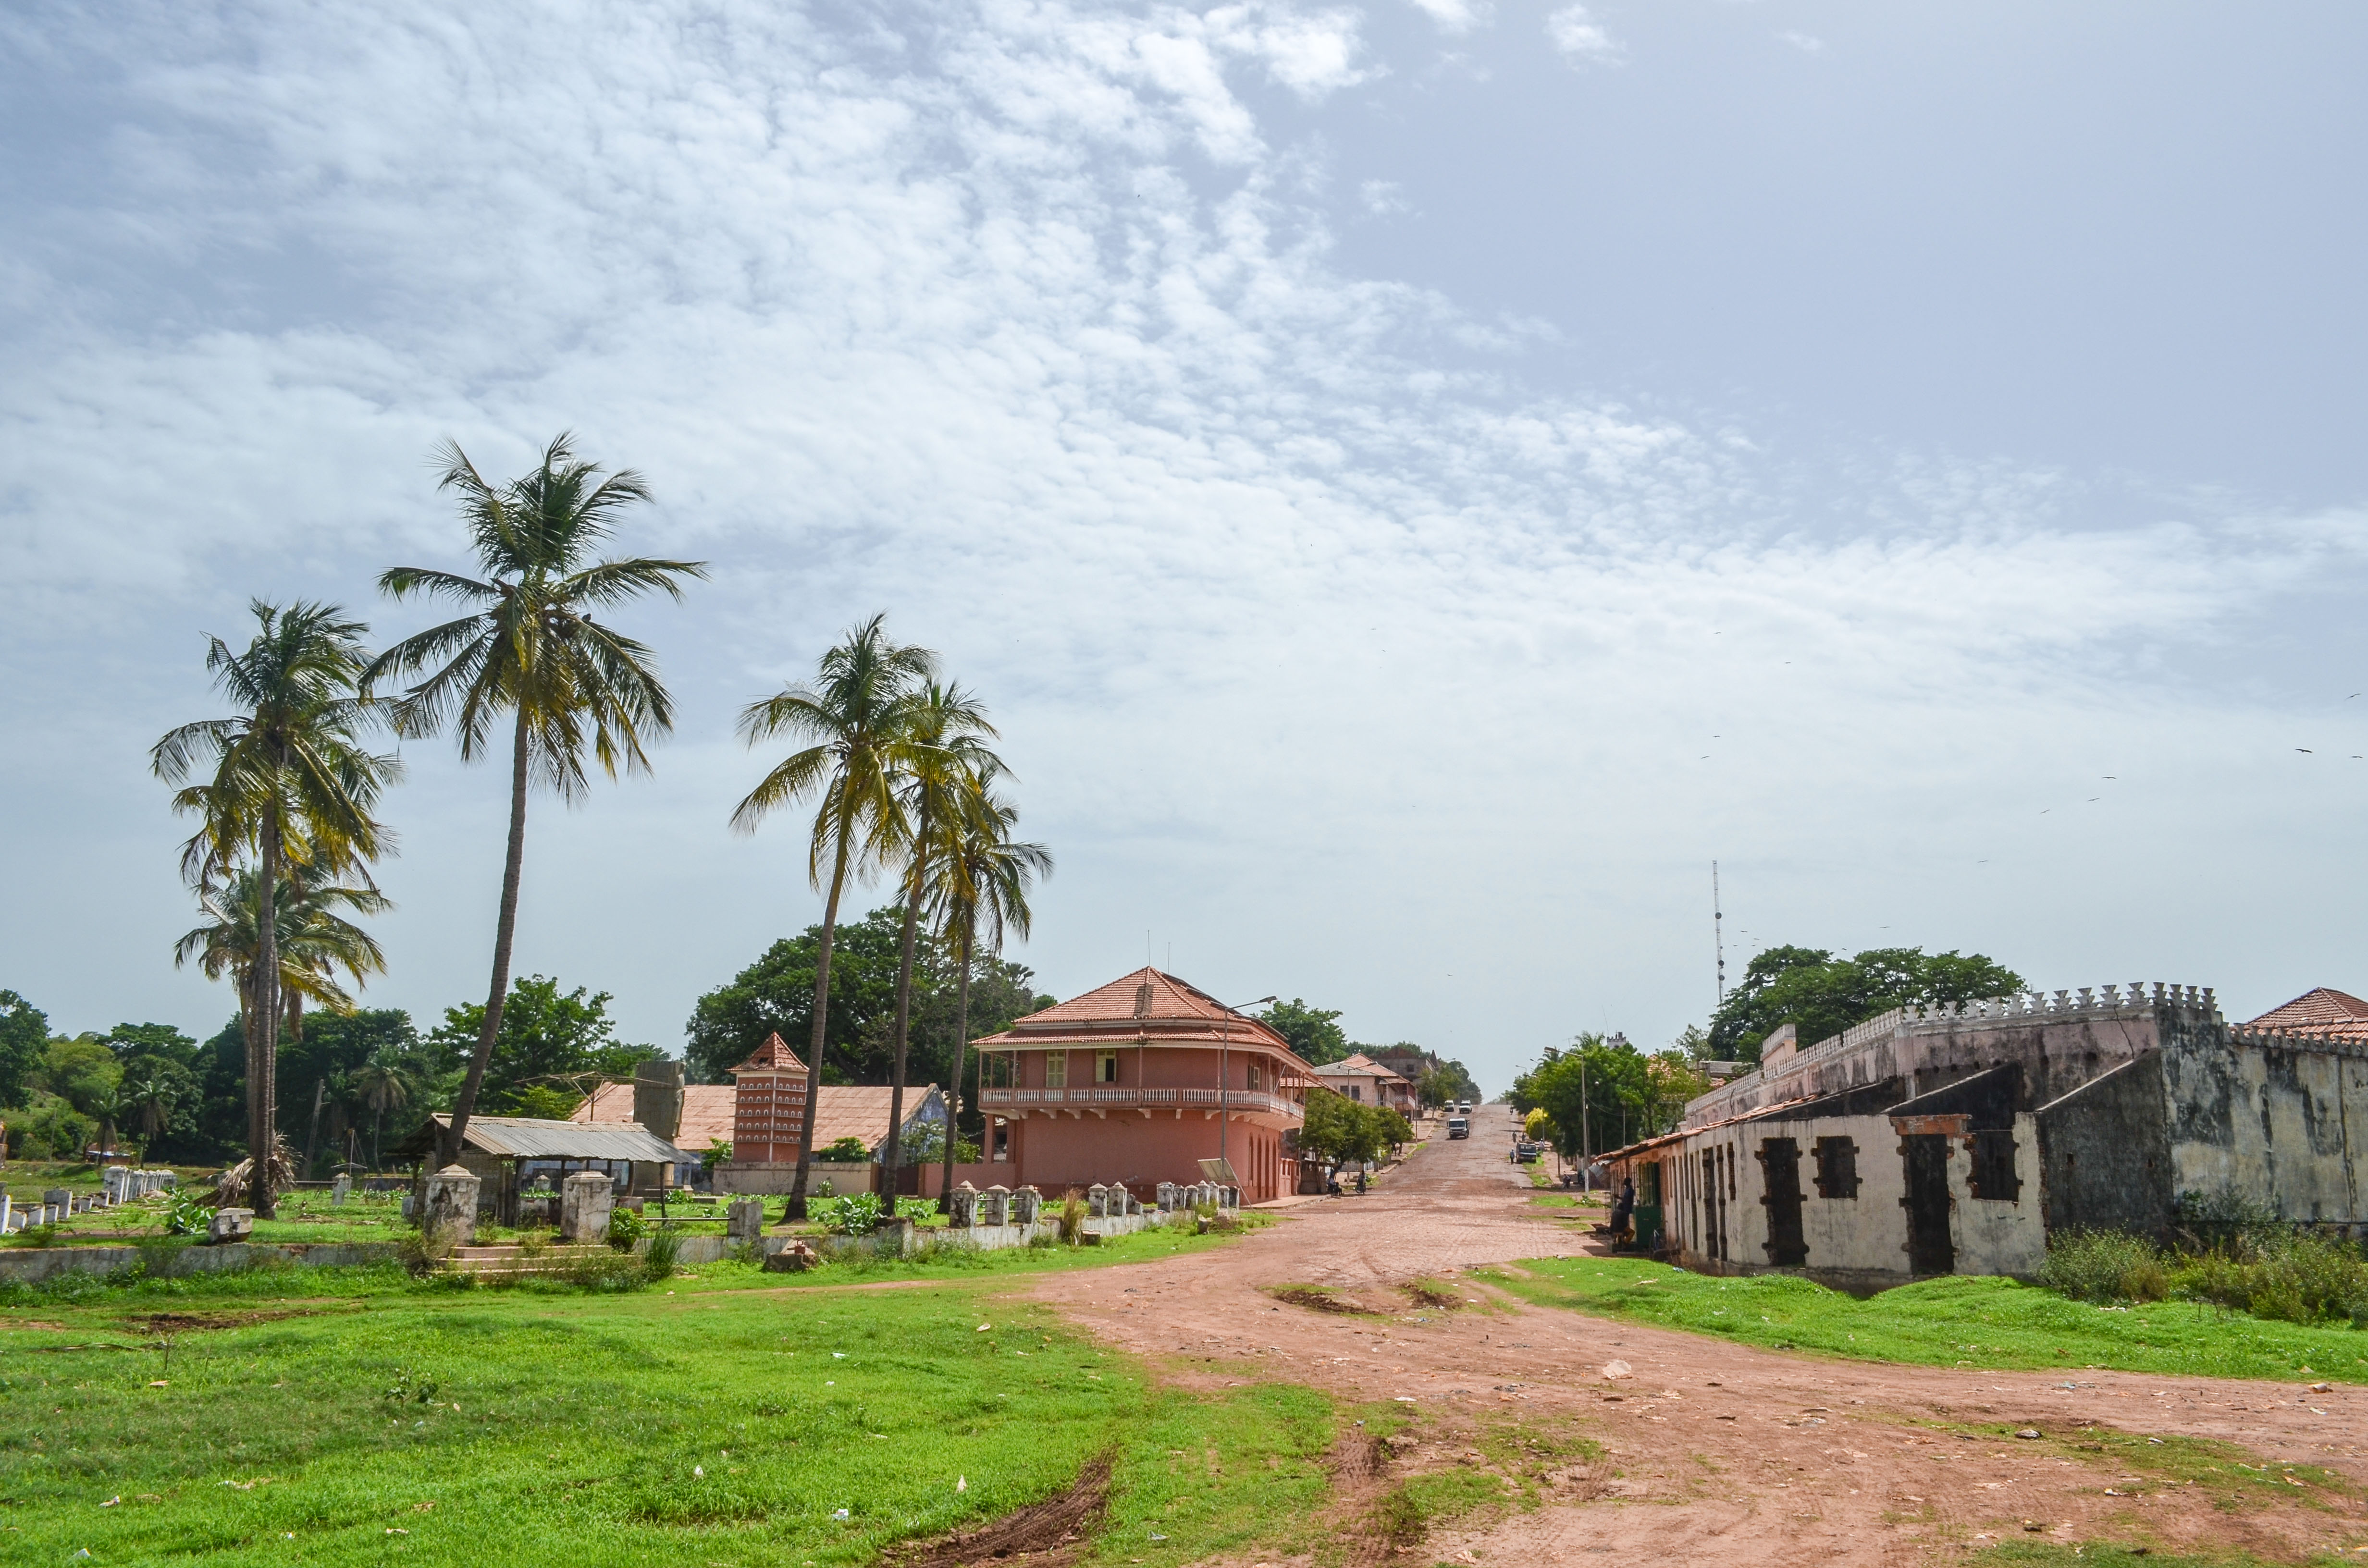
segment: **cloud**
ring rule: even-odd
[[[2047,886],[2065,863],[2110,864],[2135,904],[2261,842],[2220,815],[2200,847],[2180,803],[2211,800],[2263,721],[2209,668],[2292,607],[2361,572],[2359,518],[2285,518],[2115,494],[2059,471],[1929,454],[1842,459],[1530,379],[1525,335],[1436,292],[1343,270],[1258,94],[1353,94],[1377,72],[1348,12],[1000,4],[877,7],[835,28],[803,11],[684,3],[598,7],[561,39],[533,17],[460,5],[20,15],[108,124],[88,167],[17,206],[0,306],[0,643],[13,755],[0,763],[0,807],[23,823],[18,881],[52,892],[0,912],[0,947],[53,986],[60,1023],[218,1016],[227,1004],[160,958],[187,916],[142,748],[165,724],[212,710],[195,652],[255,592],[343,597],[391,632],[417,622],[370,596],[371,574],[394,561],[456,563],[456,528],[422,461],[445,434],[507,472],[558,428],[650,475],[662,503],[624,541],[717,562],[690,608],[632,611],[682,697],[681,732],[650,779],[533,819],[520,965],[613,988],[633,1036],[670,1044],[693,996],[815,915],[789,829],[735,841],[723,823],[759,764],[729,741],[734,707],[804,668],[839,626],[880,608],[995,703],[1031,831],[1062,853],[1028,959],[1064,994],[1139,962],[1144,925],[1175,938],[1184,973],[1349,1002],[1358,1028],[1505,1056],[1560,1037],[1581,992],[1653,1039],[1697,1015],[1696,863],[1723,854],[1748,897],[1822,930],[1872,896],[1926,899],[1951,946],[2009,921],[2036,951],[2086,920],[1952,880],[1980,853]],[[498,780],[415,744],[383,1000],[432,1011],[480,983],[500,827]],[[2113,838],[2049,839],[2021,812],[2069,756],[2215,735]],[[2151,508],[2125,528],[2096,524],[2102,500]],[[1404,199],[1379,181],[1358,189],[1369,212]]]
[[[1397,182],[1375,178],[1360,182],[1358,190],[1359,199],[1365,210],[1372,216],[1385,217],[1401,215],[1413,210],[1412,204]]]
[[[1823,54],[1828,47],[1824,40],[1814,36],[1795,30],[1784,30],[1776,34],[1780,40],[1804,53],[1811,54]]]
[[[1442,32],[1454,36],[1467,33],[1491,20],[1494,8],[1483,0],[1408,0],[1412,5],[1430,17]]]
[[[1585,4],[1572,4],[1550,13],[1545,23],[1547,34],[1556,49],[1568,57],[1598,63],[1619,63],[1625,60],[1625,50],[1593,17]]]

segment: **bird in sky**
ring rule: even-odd
[[[2296,747],[2296,751],[2305,755],[2315,755],[2309,748],[2304,748]]]

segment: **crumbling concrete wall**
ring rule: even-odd
[[[2043,1219],[2050,1232],[2078,1229],[2113,1229],[2168,1240],[2173,1219],[2172,1164],[2167,1140],[2168,1101],[2161,1052],[2123,1063],[2040,1108],[2035,1115],[2043,1187]]]
[[[2216,1039],[2202,1035],[2168,1043],[2162,1056],[2168,1143],[2173,1197],[2229,1191],[2269,1206],[2280,1218],[2353,1229],[2368,1223],[2368,1046],[2360,1042],[2231,1031]]]

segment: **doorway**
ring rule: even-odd
[[[1800,1182],[1798,1144],[1791,1138],[1764,1139],[1758,1156],[1763,1166],[1763,1203],[1768,1210],[1769,1237],[1765,1250],[1775,1267],[1799,1267],[1805,1264],[1807,1252],[1803,1224],[1804,1194]]]
[[[1907,1212],[1909,1268],[1915,1276],[1953,1273],[1953,1250],[1950,1231],[1951,1197],[1947,1172],[1952,1142],[1944,1133],[1921,1133],[1904,1136],[1901,1142],[1907,1192],[1900,1201]]]

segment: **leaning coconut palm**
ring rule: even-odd
[[[916,690],[935,675],[935,655],[927,649],[896,645],[885,635],[882,614],[847,632],[821,659],[814,685],[796,684],[742,710],[738,728],[749,745],[782,733],[814,743],[779,763],[736,808],[731,820],[735,831],[751,832],[771,812],[819,791],[820,801],[809,838],[808,878],[818,892],[824,888],[825,861],[829,866],[807,1061],[811,1086],[821,1083],[833,947],[840,901],[850,872],[863,880],[901,849],[908,833],[898,794],[895,749],[906,737]],[[818,1093],[805,1096],[797,1166],[788,1206],[790,1219],[805,1219]]]
[[[248,1207],[260,1218],[268,1214],[276,1193],[292,1188],[295,1179],[294,1153],[284,1138],[275,1134],[269,1142],[264,1168],[268,1178],[259,1184],[253,1179],[258,1162],[251,1156],[224,1170],[216,1179],[216,1207]]]
[[[967,1048],[967,1010],[974,955],[984,926],[985,951],[999,955],[1008,932],[1026,938],[1032,922],[1027,892],[1031,881],[1053,873],[1053,857],[1042,844],[1013,842],[1009,836],[1018,811],[991,794],[992,769],[981,776],[977,798],[966,811],[949,824],[949,840],[931,884],[929,910],[939,936],[957,948],[960,965],[954,1055],[949,1083],[949,1127],[939,1210],[950,1209],[959,1125],[959,1107]]]
[[[891,767],[899,777],[900,806],[909,825],[905,869],[905,911],[894,1013],[890,1116],[882,1146],[882,1191],[894,1195],[898,1189],[912,984],[918,919],[937,853],[958,830],[960,819],[984,805],[982,776],[1002,771],[1000,760],[982,744],[996,733],[977,699],[952,684],[930,682],[907,704],[904,736],[892,746]]]
[[[383,953],[370,935],[337,912],[373,915],[392,910],[393,903],[373,887],[344,884],[336,869],[314,864],[295,866],[276,889],[275,948],[279,955],[281,1027],[287,1039],[302,1039],[302,1015],[307,1004],[336,1013],[351,1012],[355,999],[337,978],[341,970],[357,989],[387,969]],[[208,979],[232,978],[238,996],[242,1029],[252,1029],[261,877],[253,867],[238,867],[222,885],[199,891],[200,903],[211,921],[186,933],[175,946],[176,967],[194,960]]]
[[[439,1165],[455,1160],[490,1061],[508,989],[529,783],[537,778],[571,804],[587,793],[586,747],[608,775],[649,768],[643,738],[670,732],[673,704],[645,645],[594,619],[593,613],[655,591],[681,599],[683,579],[705,577],[704,562],[646,558],[593,561],[590,555],[629,507],[651,500],[645,482],[630,469],[601,479],[598,465],[577,460],[565,432],[548,444],[538,470],[499,487],[485,481],[458,445],[448,442],[437,455],[445,467],[438,487],[457,494],[483,579],[427,568],[398,567],[381,574],[381,589],[398,599],[418,595],[470,606],[470,613],[397,642],[369,667],[364,686],[429,672],[393,704],[398,731],[424,736],[453,725],[463,760],[478,760],[494,747],[499,716],[510,714],[510,815],[489,991],[480,1034],[438,1157]]]
[[[284,609],[257,599],[251,607],[260,630],[243,653],[211,638],[206,665],[241,710],[233,717],[199,722],[169,732],[152,750],[152,768],[165,782],[178,784],[204,759],[212,762],[211,777],[177,791],[173,808],[202,820],[183,860],[201,884],[226,869],[235,856],[253,850],[257,908],[278,908],[278,884],[300,865],[343,872],[378,858],[393,841],[371,813],[384,786],[401,775],[397,759],[368,753],[360,738],[380,714],[357,686],[367,658],[359,640],[368,628],[336,607],[299,601]],[[258,924],[246,1053],[249,1158],[267,1159],[273,1137],[281,967],[275,920]],[[257,1214],[270,1216],[270,1190],[267,1183],[258,1199]]]

